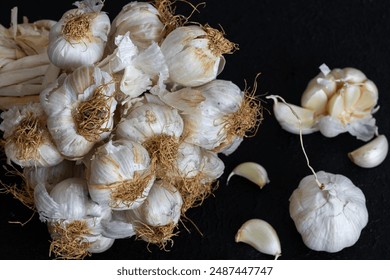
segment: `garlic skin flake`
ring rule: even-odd
[[[165,38],[161,44],[161,50],[164,55],[168,65],[170,79],[173,83],[187,87],[200,86],[215,79],[222,70],[225,62],[222,55],[226,53],[232,53],[236,46],[223,37],[221,32],[208,26],[188,25],[190,26],[182,26],[175,29]]]
[[[233,170],[229,175],[227,179],[227,183],[225,184],[228,184],[231,177],[235,175],[241,176],[249,180],[257,185],[262,189],[266,184],[270,182],[268,176],[267,172],[265,168],[259,164],[254,162],[245,162],[236,166]]]
[[[5,140],[4,148],[8,163],[14,162],[22,167],[47,167],[59,164],[64,159],[51,139],[49,132],[46,126],[46,117],[42,108],[39,103],[30,103],[19,108],[15,106],[1,113],[2,122],[0,125],[0,129],[4,132],[3,136]]]
[[[47,87],[40,95],[40,102],[47,115],[47,125],[50,133],[57,147],[62,155],[71,160],[76,160],[86,155],[96,143],[108,137],[113,127],[113,117],[117,102],[114,97],[115,87],[112,76],[105,72],[94,66],[83,66],[78,68],[69,75],[64,74],[59,77],[56,82]]]
[[[367,225],[368,219],[368,214],[365,202],[365,197],[362,191],[358,188],[346,176],[320,171],[316,173],[319,181],[325,187],[321,190],[318,185],[314,175],[307,176],[300,181],[298,188],[291,194],[289,210],[291,217],[306,246],[311,249],[316,251],[337,252],[345,248],[353,245],[358,241],[362,229]]]
[[[383,162],[386,157],[388,153],[388,141],[386,135],[379,135],[371,141],[351,152],[348,155],[352,162],[361,167],[366,168],[371,168],[375,167],[379,165]]]
[[[108,206],[115,210],[120,210],[133,209],[139,207],[145,200],[154,182],[155,178],[150,165],[151,164],[148,152],[144,147],[137,143],[126,140],[117,140],[115,141],[110,141],[102,146],[98,147],[94,155],[91,160],[90,165],[88,184],[89,193],[92,199],[101,205]]]
[[[111,24],[108,15],[101,11],[104,1],[96,0],[85,0],[73,3],[79,8],[67,11],[57,23],[51,28],[49,37],[48,54],[51,62],[59,68],[67,70],[72,70],[84,65],[90,65],[100,60],[103,56],[104,50]]]
[[[243,224],[238,231],[235,237],[235,242],[242,242],[247,244],[251,246],[257,250],[262,253],[271,255],[275,256],[275,260],[281,256],[281,246],[279,238],[274,228],[267,222],[263,220],[259,219],[250,219]]]

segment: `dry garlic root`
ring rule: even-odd
[[[198,206],[214,191],[225,166],[218,153],[230,154],[236,150],[246,136],[254,135],[261,121],[261,105],[255,96],[256,84],[252,92],[242,91],[233,82],[215,79],[225,65],[223,55],[237,50],[237,45],[227,40],[223,33],[206,25],[186,25],[188,18],[174,14],[173,0],[157,0],[152,3],[129,2],[111,22],[103,9],[104,0],[86,0],[73,3],[77,8],[68,10],[58,22],[42,22],[18,25],[6,31],[7,44],[0,43],[0,92],[10,92],[0,128],[3,132],[8,163],[16,163],[22,170],[27,183],[23,193],[31,200],[30,208],[38,211],[41,220],[47,224],[52,240],[50,251],[56,258],[77,259],[108,250],[116,239],[134,237],[167,249],[177,231],[179,221],[189,208]],[[17,32],[29,31],[38,28],[31,43]],[[38,94],[27,98],[19,97],[30,93]],[[13,11],[13,24],[17,16]],[[197,6],[190,5],[196,12]]]

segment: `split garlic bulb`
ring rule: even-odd
[[[341,69],[336,68],[331,71],[323,68],[322,72],[310,81],[304,93],[303,93],[301,102],[303,107],[314,111],[317,116],[322,115],[318,123],[318,128],[323,135],[327,137],[334,137],[342,133],[347,132],[361,140],[366,141],[370,140],[375,134],[377,130],[373,116],[378,99],[378,90],[375,84],[364,75],[360,70],[350,67]]]
[[[23,167],[27,167],[31,166],[36,167],[46,167],[56,165],[62,161],[63,159],[56,146],[53,142],[46,126],[46,117],[40,103],[31,103],[21,107],[15,106],[6,111],[2,112],[1,116],[3,120],[0,125],[0,129],[4,132],[3,136],[5,140],[4,148],[8,163],[13,162]]]
[[[175,92],[170,92],[166,91],[159,96],[166,103],[180,111],[184,121],[185,129],[185,141],[216,152],[221,152],[228,155],[236,150],[248,132],[256,130],[261,118],[260,104],[251,96],[245,92],[241,91],[240,88],[230,81],[220,80],[214,80],[204,85],[193,88],[184,88]]]
[[[93,252],[101,252],[107,249],[111,246],[113,241],[106,240],[102,233],[103,230],[101,224],[102,220],[109,220],[111,213],[110,209],[101,207],[89,198],[86,180],[81,178],[68,178],[55,185],[49,194],[44,184],[37,184],[34,192],[35,202],[41,221],[47,222],[49,231],[52,238],[50,249],[57,257],[68,259],[79,259],[84,257]]]
[[[353,184],[347,177],[321,171],[317,173],[318,180],[324,185],[323,189],[320,189],[313,174],[302,179],[298,187],[292,194],[290,198],[290,205],[289,209],[291,217],[306,246],[313,250],[331,252],[337,252],[356,243],[359,238],[362,229],[367,225],[368,219],[368,214],[365,202],[365,197],[362,191]]]
[[[199,86],[214,80],[223,69],[225,61],[222,54],[233,53],[236,46],[225,38],[221,32],[208,26],[189,25],[176,28],[165,38],[161,44],[161,49],[167,62],[169,71],[169,77],[172,82],[179,85],[188,87]]]
[[[155,177],[151,166],[149,154],[144,147],[137,143],[126,140],[118,140],[114,141],[110,141],[102,146],[98,147],[90,162],[90,166],[88,183],[89,193],[92,199],[101,205],[105,205],[117,210],[133,209],[139,207],[145,200],[153,184]]]
[[[78,68],[69,75],[63,75],[58,78],[56,82],[43,91],[40,96],[41,103],[48,117],[47,124],[50,133],[57,147],[63,156],[72,160],[79,159],[88,153],[97,142],[103,140],[109,136],[113,126],[113,117],[117,102],[114,97],[115,89],[115,84],[111,76],[97,67],[91,66],[83,66]]]
[[[71,70],[83,65],[90,65],[100,60],[103,56],[105,46],[107,41],[107,37],[110,30],[110,20],[106,13],[101,12],[104,1],[98,0],[85,0],[74,2],[78,9],[72,9],[66,12],[58,22],[51,28],[49,38],[48,53],[50,60],[53,64],[62,69]]]
[[[162,40],[164,26],[159,17],[159,13],[155,7],[149,3],[133,1],[123,7],[114,19],[112,23],[111,29],[107,46],[108,50],[112,51],[114,39],[119,35],[123,35],[129,32],[130,34],[130,38],[139,49],[145,49],[150,46],[152,42],[158,43]]]

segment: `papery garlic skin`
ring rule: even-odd
[[[179,138],[183,132],[183,121],[177,110],[168,106],[154,103],[146,103],[134,108],[121,120],[116,129],[117,137],[134,141],[138,143],[143,143],[150,138],[157,135],[165,135]]]
[[[41,104],[47,115],[47,125],[50,133],[57,147],[63,156],[72,160],[79,159],[88,153],[96,143],[108,137],[113,126],[113,117],[117,102],[114,98],[115,86],[112,76],[96,67],[92,66],[82,66],[68,75],[63,75],[58,78],[56,82],[40,93],[40,98]],[[92,123],[94,126],[90,128],[87,124],[81,127],[83,121],[93,117],[92,113],[96,115],[94,119]],[[95,106],[93,102],[100,102]],[[82,119],[77,121],[76,117]],[[97,119],[97,115],[102,115]]]
[[[265,254],[274,255],[276,260],[281,254],[281,246],[279,238],[274,228],[267,222],[263,220],[259,219],[250,219],[243,224],[240,228],[236,234],[235,239],[236,242],[242,242],[246,243],[250,245],[260,252]]]
[[[0,125],[0,129],[4,132],[3,136],[5,140],[4,148],[8,163],[13,162],[23,167],[47,167],[56,165],[64,159],[51,139],[49,132],[46,126],[46,117],[39,103],[30,103],[20,108],[15,106],[6,111],[2,112],[1,116],[3,120]]]
[[[368,214],[365,202],[365,197],[362,191],[353,184],[347,177],[321,171],[317,173],[318,180],[323,184],[324,188],[321,190],[318,185],[314,175],[307,176],[301,180],[298,187],[292,194],[290,198],[290,215],[293,220],[298,231],[301,235],[304,243],[309,248],[316,251],[337,252],[345,248],[353,245],[358,241],[362,229],[367,225],[368,219]]]
[[[156,180],[152,187],[146,200],[141,206],[133,210],[129,210],[127,213],[132,221],[140,223],[138,222],[144,223],[150,226],[156,227],[157,226],[164,226],[172,223],[177,224],[180,218],[181,212],[181,207],[183,202],[180,193],[174,187],[169,184],[165,182],[160,180]]]
[[[348,152],[348,156],[352,162],[361,167],[366,168],[371,168],[375,167],[379,165],[384,161],[387,156],[388,152],[388,141],[385,135],[379,135],[371,141],[349,153]]]
[[[327,137],[334,137],[342,133],[347,132],[361,140],[368,141],[375,135],[377,128],[375,124],[375,120],[372,115],[375,113],[378,99],[378,90],[375,84],[365,76],[365,74],[357,69],[349,67],[341,69],[337,68],[325,73],[321,73],[311,80],[308,85],[302,96],[301,103],[303,107],[314,111],[315,115],[319,117],[318,128],[323,135]]]
[[[88,183],[89,193],[92,199],[101,205],[108,206],[115,210],[120,210],[133,209],[139,207],[147,197],[155,179],[151,166],[150,158],[148,152],[144,147],[137,143],[126,140],[118,140],[114,141],[110,141],[97,149],[91,160],[90,166]]]
[[[111,29],[107,46],[108,50],[112,52],[114,39],[119,35],[123,35],[128,32],[130,33],[130,38],[139,49],[145,49],[150,46],[154,42],[159,43],[164,35],[164,26],[159,17],[159,13],[155,7],[149,3],[133,1],[122,7],[121,11],[117,14],[112,23]]]
[[[180,111],[184,121],[185,129],[185,141],[201,147],[205,149],[223,153],[228,155],[235,151],[238,147],[246,133],[241,125],[245,122],[251,125],[245,128],[249,130],[255,128],[257,123],[258,113],[256,106],[249,104],[244,92],[236,85],[230,81],[222,80],[214,80],[204,85],[194,88],[184,88],[175,92],[164,91],[159,97],[166,103]],[[249,111],[241,112],[243,108]]]
[[[224,60],[222,54],[231,52],[234,48],[233,44],[229,46],[228,50],[219,50],[213,41],[217,35],[215,29],[210,29],[200,27],[196,25],[177,27],[165,38],[161,44],[161,49],[167,62],[169,70],[169,77],[172,82],[187,87],[200,86],[215,79],[222,70],[224,65]],[[213,34],[210,30],[214,30]],[[228,41],[221,36],[224,40]]]
[[[109,17],[105,13],[100,11],[103,6],[103,1],[89,0],[74,3],[78,8],[67,11],[57,23],[51,28],[49,37],[48,54],[51,62],[58,67],[62,69],[71,70],[75,69],[83,65],[90,65],[100,60],[103,56],[104,50],[111,24]]]

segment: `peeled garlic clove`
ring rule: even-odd
[[[276,232],[274,228],[267,222],[263,220],[259,219],[250,219],[241,226],[237,233],[235,237],[235,242],[243,242],[253,247],[262,253],[272,255],[274,255],[276,260],[281,254],[281,246],[280,241]]]
[[[266,98],[274,100],[274,105],[273,109],[275,117],[283,129],[291,133],[298,134],[300,133],[300,130],[302,130],[302,134],[309,134],[318,130],[316,126],[316,120],[314,111],[291,104],[285,104],[277,101],[277,96],[271,95]],[[297,116],[296,117],[292,111],[294,111]],[[301,122],[300,123],[297,117],[298,116]]]
[[[247,179],[256,184],[262,189],[265,185],[266,184],[270,182],[268,176],[267,171],[260,164],[253,162],[244,162],[235,167],[228,177],[227,182],[228,185],[230,179],[233,175],[237,175],[242,176]]]
[[[370,168],[375,167],[382,163],[386,157],[388,152],[388,141],[385,135],[380,135],[370,142],[351,152],[348,155],[352,162],[361,167],[366,168]]]

